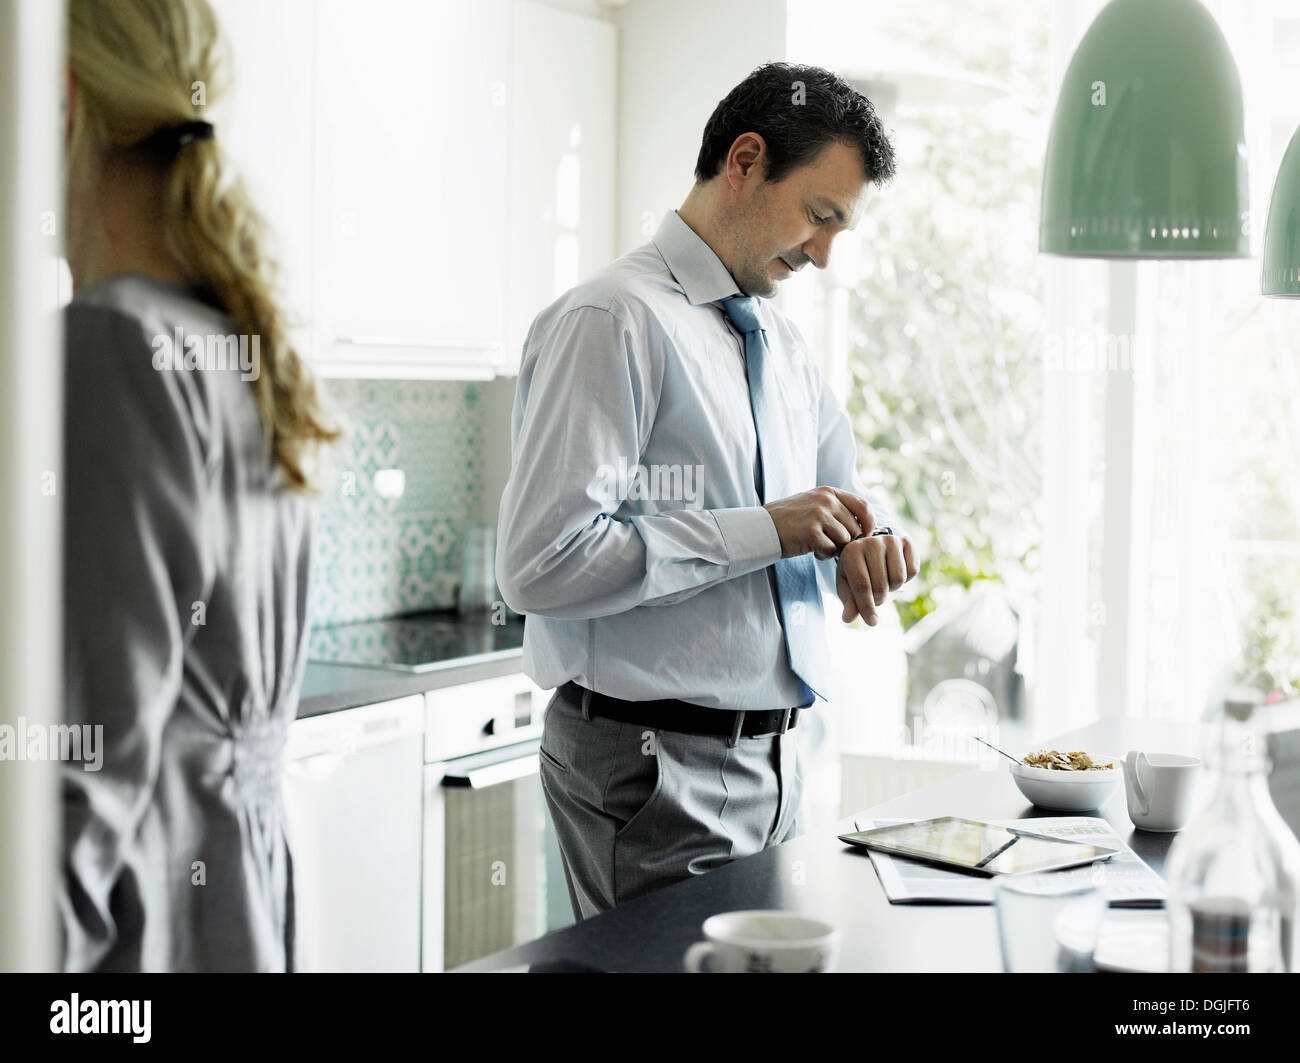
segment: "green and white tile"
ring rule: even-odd
[[[311,618],[314,625],[348,623],[455,606],[463,529],[479,518],[482,506],[482,478],[479,457],[483,433],[482,406],[476,384],[451,382],[330,380],[323,383],[348,424],[348,434],[335,451],[332,485],[320,502],[310,597]],[[395,467],[405,473],[405,492],[400,499],[381,498],[374,489],[375,472]]]

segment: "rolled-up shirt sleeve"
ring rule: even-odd
[[[522,366],[515,411],[512,471],[502,499],[498,529],[497,580],[507,604],[518,612],[567,619],[588,619],[621,613],[638,606],[675,603],[720,582],[772,565],[781,555],[780,541],[770,515],[761,507],[689,509],[616,517],[621,504],[602,477],[602,470],[637,464],[654,419],[662,373],[653,345],[643,343],[630,319],[611,308],[583,304],[562,315]]]
[[[850,419],[822,374],[813,367],[820,390],[819,412],[818,483],[853,492],[868,501],[875,527],[889,526],[902,533],[891,507],[881,491],[863,487],[856,470],[856,442]],[[822,585],[826,592],[839,598],[836,586],[837,560],[833,558],[816,563]]]
[[[138,321],[109,309],[72,304],[66,315],[65,540],[65,722],[99,728],[97,771],[76,760],[61,764],[63,823],[63,875],[59,901],[64,970],[89,971],[110,955],[121,934],[120,920],[147,920],[150,890],[175,871],[156,865],[159,853],[140,844],[141,822],[154,795],[163,736],[180,694],[184,647],[193,634],[192,609],[210,593],[215,568],[206,530],[213,525],[206,507],[208,472],[191,405],[193,397],[174,372],[153,369],[151,345]],[[129,967],[140,960],[115,957]]]

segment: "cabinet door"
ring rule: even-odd
[[[612,24],[529,0],[519,0],[515,8],[511,118],[511,231],[509,323],[503,371],[517,372],[527,331],[537,314],[553,300],[614,258],[615,186],[616,29]]]
[[[509,0],[321,0],[316,21],[316,171],[319,299],[317,303],[320,368],[350,366],[351,375],[402,375],[442,375],[458,366],[495,366],[500,360],[505,331],[507,99]]]
[[[269,226],[270,243],[265,250],[279,262],[284,299],[294,327],[291,333],[301,355],[314,356],[312,260],[313,102],[313,0],[215,0],[213,6],[231,50],[233,69],[226,99],[214,116],[216,135],[231,157],[257,209]]]

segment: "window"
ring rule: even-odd
[[[996,706],[997,734],[1009,747],[1058,734],[1107,714],[1195,720],[1225,668],[1239,678],[1265,669],[1280,686],[1300,677],[1300,305],[1259,296],[1259,261],[1109,262],[1038,255],[1038,203],[1046,138],[1063,70],[1102,2],[966,0],[925,4],[791,0],[788,57],[829,67],[854,80],[882,110],[900,158],[895,183],[873,195],[858,231],[838,237],[829,270],[790,279],[782,298],[811,341],[856,424],[863,480],[884,488],[928,563],[896,605],[896,625],[861,631],[828,625],[840,674],[827,743],[840,751],[914,752],[927,718],[987,719],[986,690]],[[1300,114],[1293,86],[1300,72],[1300,0],[1208,1],[1237,59],[1245,96],[1255,250],[1258,255],[1273,178]],[[1010,674],[1004,646],[1007,623],[1015,629]]]

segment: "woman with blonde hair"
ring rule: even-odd
[[[308,369],[291,344],[264,245],[263,227],[231,169],[207,108],[218,99],[229,58],[206,0],[70,0],[67,27],[65,235],[75,294],[65,313],[65,658],[67,723],[100,728],[100,765],[64,763],[64,877],[59,900],[66,970],[293,970],[295,961],[292,869],[283,818],[280,778],[285,732],[295,713],[304,660],[312,517],[311,490],[320,448],[338,436]]]

